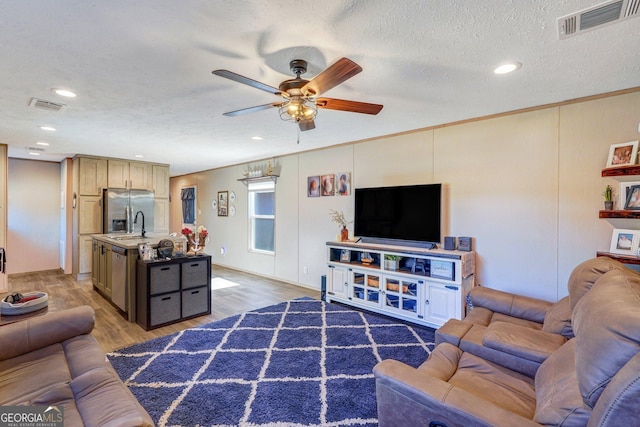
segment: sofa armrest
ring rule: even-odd
[[[0,327],[0,361],[9,359],[56,343],[60,343],[76,336],[88,334],[92,331],[95,323],[95,311],[89,306],[82,306],[66,310],[55,312],[10,324]]]
[[[483,337],[483,345],[490,348],[525,359],[541,363],[545,360],[555,351],[568,340],[563,336],[529,328],[520,325],[503,322],[496,322],[488,326]]]
[[[395,425],[443,425],[448,427],[479,426],[540,426],[537,423],[508,411],[462,389],[430,375],[420,369],[415,369],[401,362],[393,360],[385,360],[375,365],[374,372],[376,380],[376,393],[378,404],[378,418],[380,427]]]
[[[499,313],[536,322],[542,324],[547,311],[552,307],[553,303],[535,298],[523,296],[484,287],[476,287],[471,289],[468,295],[473,306],[483,307]]]

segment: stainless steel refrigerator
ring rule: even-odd
[[[137,212],[142,212],[144,218],[145,232],[154,232],[154,195],[153,191],[139,190],[105,189],[103,192],[103,233],[141,233],[142,227],[142,216],[139,216],[137,223],[133,223]]]

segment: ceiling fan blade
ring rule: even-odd
[[[265,104],[242,109],[229,112],[223,113],[223,115],[232,117],[244,114],[251,113],[267,109],[274,107],[278,107],[283,103],[279,102],[275,102],[273,103]]]
[[[342,58],[320,73],[301,88],[302,93],[308,96],[317,96],[327,91],[359,73],[363,70],[359,65],[347,58]]]
[[[320,108],[352,112],[375,115],[379,113],[382,109],[384,105],[367,103],[362,102],[329,98],[317,98],[316,103],[317,107]]]
[[[315,129],[315,124],[313,120],[309,121],[302,121],[298,122],[300,130],[302,131],[306,131],[310,130]]]
[[[273,94],[278,95],[285,95],[283,92],[276,88],[241,75],[235,73],[227,70],[221,69],[212,71],[212,74],[216,75],[250,86]]]

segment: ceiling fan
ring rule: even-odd
[[[301,131],[307,131],[315,128],[314,120],[316,116],[318,108],[330,109],[375,115],[381,111],[383,105],[323,97],[318,96],[361,72],[362,68],[354,62],[347,58],[342,58],[309,81],[299,77],[307,71],[307,64],[305,60],[297,59],[290,61],[291,72],[297,76],[293,79],[285,80],[276,88],[224,69],[211,71],[214,74],[283,97],[284,101],[270,103],[228,112],[224,113],[225,116],[235,116],[275,107],[279,109],[281,120],[297,122]]]

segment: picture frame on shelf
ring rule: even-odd
[[[342,249],[341,252],[340,257],[340,261],[343,262],[350,262],[351,258],[351,251],[347,249]]]
[[[625,142],[627,143],[611,144],[608,157],[606,168],[632,165],[636,164],[636,160],[637,158],[639,141]]]
[[[634,181],[632,182],[620,182],[619,187],[619,191],[617,195],[617,203],[618,209],[624,209],[625,204],[628,197],[630,193],[630,190],[632,186],[640,185],[640,181]]]
[[[218,216],[228,216],[228,191],[220,191],[219,190],[217,200],[218,198],[217,208],[218,206]]]
[[[609,252],[623,255],[636,256],[638,251],[640,236],[640,230],[620,229],[614,229],[613,231],[611,243]]]
[[[640,210],[640,185],[634,185],[629,188],[628,195],[624,207],[625,210]]]

